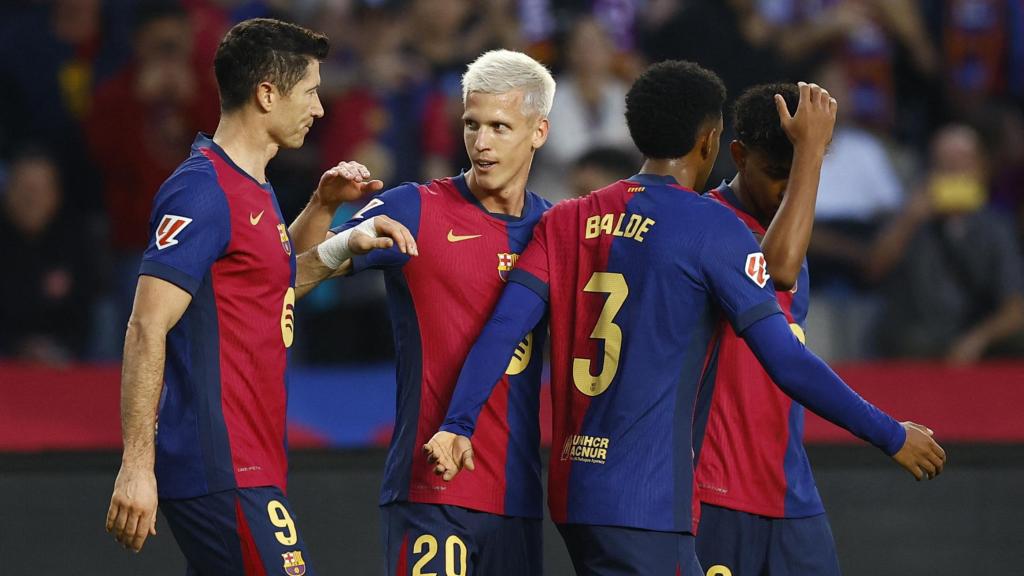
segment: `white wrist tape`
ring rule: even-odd
[[[374,238],[378,236],[375,229],[374,217],[370,217],[354,227],[341,232],[319,244],[317,248],[319,258],[323,264],[332,269],[336,269],[341,266],[343,262],[351,258],[354,254],[348,245],[352,234],[358,232]]]

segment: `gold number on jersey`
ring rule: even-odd
[[[414,565],[412,571],[412,576],[437,576],[437,572],[422,572],[423,567],[433,559],[436,555],[438,547],[437,539],[433,536],[428,534],[424,534],[417,538],[414,544],[413,552],[415,554],[425,553]]]
[[[510,376],[513,376],[522,373],[528,366],[531,360],[533,344],[533,333],[530,331],[517,347],[505,373]]]
[[[297,541],[297,532],[293,521],[286,507],[280,502],[276,500],[271,500],[267,506],[268,515],[272,524],[276,527],[285,529],[282,531],[276,531],[275,536],[280,545],[289,546],[295,545]]]
[[[295,297],[295,292],[293,288],[289,287],[285,295],[282,307],[281,324],[282,336],[285,348],[290,348],[293,342],[294,336],[294,319]]]
[[[706,576],[732,576],[732,573],[730,569],[724,566],[720,565],[715,565],[708,569]]]
[[[573,358],[573,376],[575,387],[585,395],[596,396],[606,391],[617,373],[622,341],[622,330],[613,321],[628,296],[629,290],[624,276],[620,273],[594,272],[584,289],[585,292],[609,294],[607,298],[592,333],[591,338],[603,340],[604,358],[601,372],[596,376],[591,373],[592,361],[588,358]]]
[[[794,323],[790,323],[789,326],[791,330],[796,337],[802,344],[806,344],[806,339],[805,332],[799,324]]]
[[[468,551],[464,542],[457,535],[449,535],[445,542],[445,576],[466,576],[467,570],[467,557]],[[412,571],[412,576],[438,576],[436,572],[423,572],[424,567],[435,558],[438,550],[438,539],[434,536],[427,533],[418,537],[414,543],[413,554],[423,554],[414,565]]]

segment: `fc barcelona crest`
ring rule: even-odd
[[[510,271],[513,269],[518,259],[519,255],[514,253],[497,253],[498,262],[497,267],[499,277],[503,282],[507,282]]]
[[[302,557],[302,551],[293,551],[282,554],[284,572],[290,576],[304,576],[306,572],[306,566]]]
[[[288,236],[286,227],[283,223],[279,223],[277,226],[280,235],[280,239],[283,247],[286,254],[291,255],[292,250],[290,240]]]

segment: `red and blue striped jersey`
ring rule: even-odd
[[[696,472],[698,494],[702,502],[763,516],[779,518],[813,516],[824,512],[803,444],[804,408],[775,385],[749,347],[728,324],[723,323],[716,363],[709,367],[701,394],[711,400]],[[792,290],[775,292],[780,305],[798,339],[804,340],[804,325],[809,304],[809,282],[806,261]],[[758,239],[767,231],[753,216],[745,211],[731,188],[724,184],[707,195],[733,211]]]
[[[748,230],[722,205],[677,185],[672,177],[641,174],[583,197],[558,204],[544,216],[511,278],[548,301],[551,329],[553,435],[549,479],[549,507],[554,522],[622,526],[662,531],[692,532],[696,525],[693,471],[694,420],[698,390],[723,314],[738,332],[780,310],[761,264],[760,248]],[[473,437],[475,454],[485,454]],[[758,264],[752,272],[747,266],[751,259]]]
[[[162,185],[155,198],[150,225],[151,237],[138,273],[169,281],[193,295],[185,313],[167,336],[163,394],[159,410],[155,469],[161,498],[187,498],[238,487],[275,486],[285,490],[287,465],[285,424],[287,397],[286,367],[294,330],[294,302],[295,256],[272,186],[258,183],[231,161],[224,151],[207,136],[199,134],[192,147],[191,154]]]
[[[416,238],[420,256],[410,258],[394,248],[354,258],[354,272],[373,267],[384,271],[397,356],[397,398],[395,427],[388,452],[380,504],[401,501],[454,505],[495,514],[540,518],[542,514],[539,449],[539,398],[546,324],[540,325],[523,341],[482,411],[474,440],[479,452],[476,471],[445,482],[436,476],[421,449],[443,422],[463,362],[497,302],[508,277],[542,214],[551,206],[548,201],[527,191],[521,218],[489,213],[470,192],[463,175],[422,184],[406,183],[378,195],[338,231],[356,225],[364,219],[382,213],[404,224]]]

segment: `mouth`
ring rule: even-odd
[[[491,161],[478,159],[474,161],[474,167],[478,169],[482,172],[487,172],[491,170],[497,163],[496,161]]]

